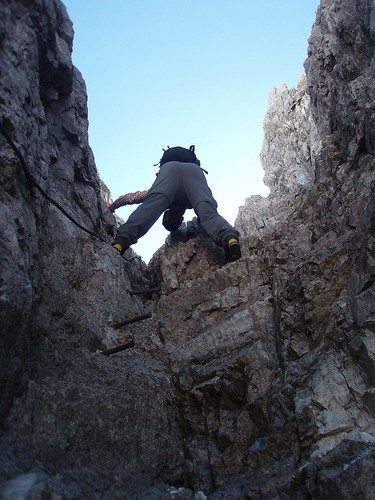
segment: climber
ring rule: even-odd
[[[131,214],[126,223],[119,227],[113,245],[122,255],[131,245],[136,243],[140,237],[144,236],[164,211],[162,224],[169,231],[176,231],[182,223],[185,210],[193,208],[203,229],[214,242],[223,247],[225,254],[225,263],[235,261],[241,257],[239,234],[217,211],[217,204],[208,185],[199,161],[195,154],[195,147],[190,145],[190,148],[174,147],[163,150],[164,154],[158,164],[160,168],[155,181],[149,190],[127,194],[117,199],[109,208],[112,212],[117,208],[127,204],[140,203],[139,207]]]

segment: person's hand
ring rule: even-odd
[[[183,221],[183,215],[185,211],[184,209],[177,207],[171,207],[171,208],[165,211],[163,216],[162,223],[165,228],[169,231],[176,231],[181,225]]]

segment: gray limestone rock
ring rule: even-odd
[[[1,251],[0,313],[1,335],[0,368],[0,498],[101,498],[193,499],[246,498],[372,498],[374,489],[375,439],[375,265],[374,84],[375,8],[372,0],[322,0],[311,34],[304,74],[295,90],[284,86],[271,90],[261,155],[270,197],[251,196],[239,210],[236,225],[240,232],[243,258],[224,266],[223,251],[206,238],[195,219],[170,236],[147,267],[130,249],[124,259],[110,246],[117,222],[107,208],[112,194],[99,178],[88,141],[87,98],[83,77],[70,61],[74,29],[60,0],[0,1],[0,65]],[[123,345],[134,346],[105,357],[101,351]],[[116,324],[146,314],[148,318],[117,328]],[[161,288],[145,295],[129,294],[132,289]]]

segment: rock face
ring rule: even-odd
[[[375,158],[375,89],[374,85],[375,7],[371,0],[322,0],[312,31],[304,74],[295,90],[281,87],[271,92],[262,155],[269,198],[251,197],[240,209],[236,224],[241,232],[243,259],[224,266],[221,250],[208,240],[194,221],[169,238],[147,267],[130,250],[124,260],[110,245],[117,221],[105,207],[110,195],[99,179],[87,136],[86,92],[82,77],[71,61],[73,30],[64,7],[58,0],[1,1],[0,50],[1,264],[0,320],[1,324],[1,383],[0,498],[150,498],[373,498],[375,454],[375,284]],[[119,328],[113,324],[150,312],[151,318]],[[130,294],[129,289],[160,286],[160,292],[146,295]],[[106,356],[100,351],[134,341],[134,347]]]

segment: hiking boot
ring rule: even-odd
[[[233,262],[237,260],[241,257],[241,251],[239,242],[237,238],[232,237],[227,240],[224,244],[225,257],[225,261],[226,263],[231,262]]]
[[[130,245],[127,239],[124,237],[120,235],[117,235],[112,245],[117,250],[119,251],[120,255],[123,255],[125,252],[130,246]]]

